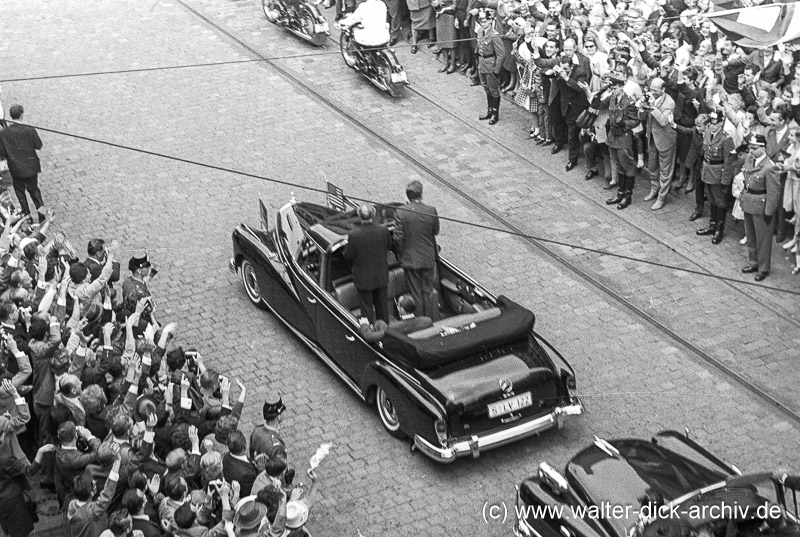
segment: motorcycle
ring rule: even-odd
[[[266,17],[270,22],[282,26],[294,34],[316,46],[321,46],[325,44],[330,34],[328,23],[316,5],[309,2],[293,0],[262,0],[262,7]],[[288,5],[294,3],[294,10]]]
[[[354,38],[354,28],[361,27],[360,23],[350,27],[342,26],[340,37],[340,50],[345,63],[365,76],[376,86],[393,97],[401,96],[404,87],[409,85],[406,72],[395,56],[394,51],[388,48],[368,47],[359,45]]]

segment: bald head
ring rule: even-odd
[[[372,219],[373,214],[373,210],[371,206],[367,204],[362,204],[358,209],[358,215],[362,221],[368,221]]]
[[[574,40],[570,38],[571,39],[566,39],[563,43],[563,49],[564,55],[571,58],[575,51],[576,44]]]
[[[663,79],[656,77],[651,81],[650,85],[650,89],[656,99],[660,97],[664,94],[664,83]]]

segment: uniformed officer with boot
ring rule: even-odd
[[[605,200],[608,205],[617,204],[617,209],[621,210],[626,208],[632,203],[632,194],[635,182],[634,129],[641,128],[635,100],[625,89],[624,85],[626,81],[627,69],[623,63],[619,63],[610,75],[610,79],[616,86],[608,102],[609,116],[609,129],[607,137],[607,143],[611,160],[618,170],[618,190],[616,196]]]
[[[501,99],[498,78],[504,62],[505,52],[501,37],[494,27],[494,9],[483,9],[478,12],[477,18],[480,26],[477,31],[478,72],[481,84],[487,95],[487,113],[479,117],[480,120],[489,120],[490,125],[496,124],[499,119],[499,108]]]
[[[772,245],[775,222],[773,217],[776,213],[782,192],[780,180],[780,170],[766,154],[766,137],[760,134],[752,134],[747,140],[750,153],[745,159],[742,171],[744,178],[744,189],[740,196],[740,204],[743,211],[749,260],[749,264],[742,269],[743,274],[756,272],[755,281],[762,281],[769,273],[771,266]]]
[[[734,140],[723,130],[724,116],[721,110],[714,110],[709,115],[709,124],[704,134],[703,143],[703,163],[701,177],[710,206],[710,218],[708,227],[697,230],[696,234],[701,236],[712,235],[712,244],[718,244],[722,241],[727,211],[727,191],[730,187],[733,177],[734,162],[736,158]]]

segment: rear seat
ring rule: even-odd
[[[351,277],[344,282],[339,284],[334,281],[334,289],[333,294],[337,301],[357,317],[360,312],[360,303],[357,291]],[[407,292],[406,281],[402,267],[395,267],[389,271],[388,296],[389,300],[393,300],[396,297]]]
[[[463,314],[450,317],[434,322],[432,327],[407,334],[409,338],[417,340],[429,339],[440,334],[443,327],[453,327],[453,328],[465,326],[474,323],[478,324],[487,320],[496,318],[500,316],[502,312],[497,306],[477,313]]]

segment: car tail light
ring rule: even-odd
[[[446,425],[443,419],[437,419],[435,422],[435,431],[438,439],[442,447],[447,447],[447,442],[448,438]]]
[[[576,388],[576,384],[575,377],[572,375],[568,375],[566,379],[566,384],[567,388],[571,390],[575,390]]]

